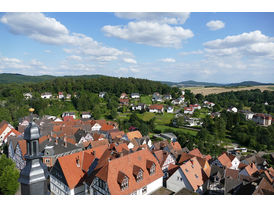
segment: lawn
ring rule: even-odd
[[[150,96],[141,96],[140,98],[140,102],[146,104],[152,104],[152,101]]]
[[[156,118],[155,123],[157,124],[166,125],[170,124],[171,120],[173,119],[175,115],[171,113],[165,113],[162,115],[156,115]]]
[[[138,114],[137,112],[137,116],[143,120],[144,121],[148,121],[152,119],[152,118],[157,114],[149,112],[144,112],[146,113]]]
[[[197,132],[192,130],[190,130],[183,128],[176,128],[164,125],[156,125],[156,129],[161,131],[162,132],[167,129],[175,131],[180,131],[186,134],[188,134],[196,136],[197,134]]]

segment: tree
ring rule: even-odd
[[[7,158],[6,155],[1,155],[0,160],[0,194],[9,195],[15,194],[19,186],[18,177],[19,179],[19,171],[16,169],[15,164],[12,160]]]

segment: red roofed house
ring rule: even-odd
[[[167,189],[168,189],[176,193],[177,192],[184,188],[188,190],[200,193],[204,192],[203,191],[202,186],[204,183],[203,179],[202,168],[199,163],[196,157],[193,157],[178,168],[177,171],[172,174],[166,182]]]
[[[168,168],[170,164],[174,164],[174,165],[176,164],[176,160],[175,157],[166,151],[163,150],[153,151],[155,157],[156,157],[163,171],[166,178],[168,175]]]
[[[258,124],[266,126],[268,126],[272,124],[272,116],[268,114],[265,114],[260,113],[253,115],[253,116],[252,120]]]
[[[212,162],[212,165],[215,165],[221,167],[231,168],[232,166],[231,160],[230,159],[226,153],[224,153],[217,158],[217,159]]]
[[[194,108],[192,107],[184,107],[184,114],[193,114],[194,112]]]
[[[258,170],[255,164],[253,163],[250,164],[245,167],[245,168],[241,170],[239,174],[242,175],[247,176],[251,176],[258,171]]]
[[[87,185],[88,189],[87,193],[93,195],[137,195],[145,195],[150,194],[155,191],[162,187],[163,183],[163,173],[159,164],[155,157],[154,157],[150,151],[146,149],[143,149],[132,153],[112,159],[110,158],[111,152],[107,150],[100,159],[96,167],[89,177],[86,179],[85,184]]]
[[[14,129],[13,126],[11,126],[8,122],[2,121],[0,125],[0,147],[3,143],[7,143],[7,137],[10,136],[17,136],[21,135],[21,133]]]
[[[78,195],[85,194],[85,187],[83,182],[88,173],[90,168],[94,167],[96,164],[94,153],[90,150],[87,150],[60,157],[57,160],[50,172],[50,189],[53,194],[60,195]]]
[[[189,154],[194,156],[203,158],[203,154],[200,152],[198,148],[196,148],[192,150],[189,152]]]
[[[149,112],[156,113],[163,113],[164,111],[164,106],[162,105],[154,104],[149,107]]]
[[[119,99],[120,105],[128,105],[129,103],[129,99]]]

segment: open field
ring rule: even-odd
[[[194,87],[180,88],[183,89],[188,89],[192,91],[195,95],[199,93],[205,96],[206,95],[212,94],[216,94],[225,92],[236,91],[248,90],[259,89],[262,91],[267,90],[273,91],[274,87],[273,85],[265,85],[261,86],[255,86],[245,87],[247,86],[239,87],[204,87]]]

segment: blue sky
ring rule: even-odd
[[[132,13],[90,12],[86,13],[78,12],[61,12],[55,13],[49,12],[37,13],[0,13],[0,73],[18,73],[30,75],[40,75],[47,74],[60,76],[65,75],[98,74],[121,77],[133,77],[176,82],[190,80],[224,83],[237,82],[251,80],[263,82],[274,82],[274,13],[261,12],[251,13],[247,12],[239,13],[206,12],[148,13]]]

